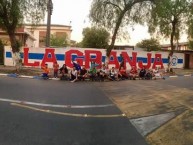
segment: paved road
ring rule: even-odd
[[[125,116],[122,116],[122,112],[105,96],[101,90],[96,87],[93,83],[73,83],[58,81],[24,79],[0,77],[0,134],[0,144],[5,145],[146,145],[145,141],[142,137],[131,124]],[[43,107],[44,104],[48,105]]]

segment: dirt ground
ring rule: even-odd
[[[129,119],[135,118],[139,118],[145,116],[150,116],[159,114],[163,114],[169,112],[181,112],[181,114],[165,124],[165,125],[160,127],[160,128],[149,134],[146,137],[147,142],[151,145],[193,145],[193,88],[192,84],[192,89],[188,88],[182,88],[171,85],[165,85],[164,80],[148,81],[139,80],[137,81],[125,81],[121,82],[113,83],[100,84],[100,88],[104,90],[105,94],[119,107],[121,111],[125,113]]]
[[[193,143],[193,112],[192,110],[188,110],[186,111],[171,121],[155,131],[146,138],[149,143],[149,144],[154,145],[192,145]]]
[[[10,74],[15,73],[19,74],[20,75],[33,76],[37,76],[41,75],[42,71],[40,68],[35,68],[29,67],[31,68],[27,67],[22,67],[20,71],[18,72],[15,67],[6,66],[0,65],[0,73]]]

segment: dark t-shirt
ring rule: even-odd
[[[86,69],[82,69],[80,72],[80,75],[84,75],[88,72],[87,71]]]
[[[73,66],[75,67],[77,71],[80,71],[81,70],[81,66],[78,64],[73,62]]]

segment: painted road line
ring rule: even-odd
[[[186,75],[183,76],[187,77],[190,77],[192,75],[190,74]]]
[[[79,109],[84,108],[100,108],[111,107],[115,105],[113,104],[97,105],[63,105],[51,104],[47,104],[32,102],[17,100],[8,99],[0,98],[0,101],[3,102],[18,103],[28,105],[38,106],[45,107],[61,108],[75,108]]]
[[[7,74],[0,73],[0,76],[7,76]]]
[[[19,78],[29,78],[33,79],[33,76],[28,76],[20,75]]]
[[[168,76],[171,78],[175,78],[179,76],[176,75],[174,76]]]
[[[50,110],[40,109],[38,108],[25,105],[16,103],[11,103],[11,105],[23,108],[32,110],[46,113],[59,115],[66,116],[77,117],[92,118],[111,118],[120,117],[124,117],[127,115],[123,114],[119,114],[107,115],[99,115],[83,114],[77,114],[69,113],[54,111]]]

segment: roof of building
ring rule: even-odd
[[[66,25],[56,24],[51,24],[51,26],[56,27],[67,27],[71,28],[71,26],[70,25]],[[24,26],[47,26],[47,24],[36,24],[38,25],[30,24],[24,24]]]

